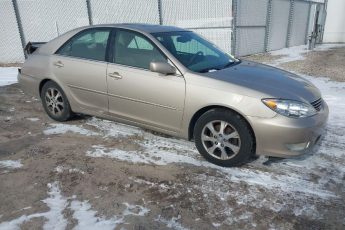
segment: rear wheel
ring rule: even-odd
[[[255,153],[254,144],[254,137],[246,121],[237,114],[231,111],[223,109],[214,109],[203,114],[196,123],[194,130],[195,143],[198,150],[207,160],[215,164],[226,167],[238,166],[244,163]]]
[[[67,98],[62,89],[56,83],[52,81],[47,81],[49,82],[45,83],[42,89],[41,94],[41,98],[43,106],[47,114],[53,119],[57,121],[64,121],[68,120],[71,116],[72,112]]]

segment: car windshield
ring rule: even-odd
[[[214,71],[222,69],[229,67],[238,61],[238,60],[225,53],[219,49],[213,44],[193,32],[187,31],[176,31],[172,32],[153,33],[152,35],[176,58],[187,68],[192,71],[203,73]]]

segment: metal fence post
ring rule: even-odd
[[[290,6],[289,17],[287,33],[286,43],[286,47],[290,47],[292,27],[293,22],[294,10],[294,0],[290,0]]]
[[[90,0],[86,0],[87,11],[88,15],[89,25],[93,25],[93,20],[92,15],[91,4]]]
[[[232,0],[232,18],[233,16],[232,25],[232,30],[231,45],[231,49],[232,55],[236,56],[236,50],[237,52],[236,45],[237,47],[236,33],[237,19],[236,21],[237,13],[237,0]]]
[[[12,2],[15,14],[16,19],[19,32],[21,42],[23,50],[23,51],[25,58],[27,57],[24,51],[25,45],[26,47],[26,42],[23,30],[23,28],[20,16],[17,0],[12,0]]]
[[[313,5],[312,2],[309,2],[308,18],[307,22],[306,35],[305,40],[305,44],[309,44],[308,43],[309,34],[308,34],[310,27],[310,21],[311,13],[311,9]]]
[[[266,23],[265,40],[264,48],[267,53],[269,50],[270,33],[271,22],[272,10],[272,0],[269,0],[268,3],[267,10]]]
[[[320,36],[320,38],[318,42],[321,43],[323,42],[323,40],[325,29],[325,25],[327,16],[327,12],[328,0],[325,0],[325,1],[323,5],[323,15],[321,24],[322,26],[322,30]]]
[[[162,10],[162,0],[157,0],[158,8],[159,22],[160,25],[163,25]]]

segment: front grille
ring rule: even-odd
[[[322,98],[319,99],[313,102],[311,102],[311,105],[318,111],[320,111],[322,107],[323,102]]]

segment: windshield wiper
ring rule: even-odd
[[[202,73],[206,73],[211,71],[212,70],[216,70],[214,71],[219,70],[221,69],[214,67],[210,67],[212,68],[206,68],[199,71],[198,72]]]
[[[233,61],[228,63],[221,68],[222,69],[228,68],[234,65],[236,65],[240,63],[242,61],[239,60],[237,61]]]
[[[220,67],[219,66],[206,68],[199,71],[201,73],[206,73],[211,71],[212,70],[219,70],[231,67],[231,66],[239,64],[242,61],[231,61],[233,62],[228,62],[228,63]]]

